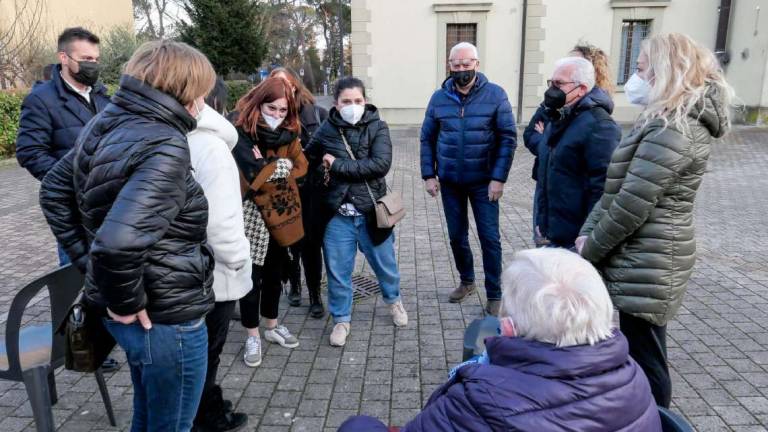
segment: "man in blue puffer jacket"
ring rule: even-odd
[[[501,272],[501,247],[499,229],[499,202],[512,163],[517,137],[514,117],[506,92],[499,86],[489,82],[485,75],[478,72],[479,62],[476,47],[463,41],[452,48],[449,57],[451,75],[433,95],[427,108],[421,132],[421,172],[428,193],[435,198],[442,186],[442,198],[451,246],[461,283],[450,295],[450,302],[459,302],[475,291],[475,278],[472,253],[468,239],[468,201],[472,205],[482,250],[487,301],[486,312],[495,315],[498,311],[501,295],[499,280]]]
[[[572,248],[581,228],[590,212],[602,195],[606,177],[606,171],[613,152],[621,138],[621,131],[610,115],[614,106],[612,100],[602,89],[595,87],[595,74],[593,65],[586,59],[578,57],[567,57],[558,61],[546,92],[544,103],[549,120],[539,138],[528,147],[539,160],[535,196],[537,200],[536,225],[537,233],[555,247]]]
[[[433,393],[423,410],[399,432],[480,432],[503,431],[539,432],[661,432],[660,416],[645,373],[631,357],[625,336],[612,325],[613,305],[600,275],[588,262],[576,254],[563,249],[545,248],[519,252],[504,275],[503,309],[500,315],[501,336],[485,338],[486,354],[481,361],[459,367],[454,376]],[[353,417],[340,426],[339,432],[388,432],[388,427],[372,417]]]

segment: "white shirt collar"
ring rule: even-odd
[[[84,91],[82,91],[68,81],[64,76],[62,72],[60,72],[60,74],[62,79],[68,87],[80,95],[84,98],[90,103],[90,94],[92,90],[92,87],[88,86]]]

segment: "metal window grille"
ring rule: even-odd
[[[651,20],[624,20],[622,26],[621,47],[617,81],[617,85],[623,85],[629,79],[636,69],[636,63],[640,50],[641,42],[649,36],[651,25]]]
[[[446,55],[445,60],[448,61],[451,48],[460,42],[468,42],[476,46],[477,44],[477,23],[461,23],[459,24],[447,24],[446,35]]]

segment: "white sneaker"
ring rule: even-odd
[[[291,334],[287,328],[283,325],[279,325],[273,329],[266,330],[264,333],[266,340],[271,342],[276,343],[286,348],[295,348],[299,346],[299,342],[297,338]]]
[[[344,346],[346,342],[346,339],[350,332],[350,324],[347,322],[340,322],[335,325],[332,332],[330,336],[330,345],[340,347]]]
[[[261,345],[260,336],[249,336],[246,341],[245,345],[244,360],[245,364],[250,367],[255,367],[259,366],[262,362]]]
[[[403,327],[407,325],[408,321],[408,316],[406,311],[401,301],[397,301],[397,302],[390,305],[390,313],[391,313],[394,325],[398,327]]]

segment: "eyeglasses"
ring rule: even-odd
[[[463,66],[464,67],[469,67],[473,66],[477,59],[459,59],[455,60],[449,60],[449,62],[450,66],[455,67]]]
[[[554,86],[558,88],[563,88],[561,87],[567,84],[578,84],[580,83],[575,81],[565,82],[567,81],[553,80],[550,79],[546,81],[548,87],[550,87]]]

